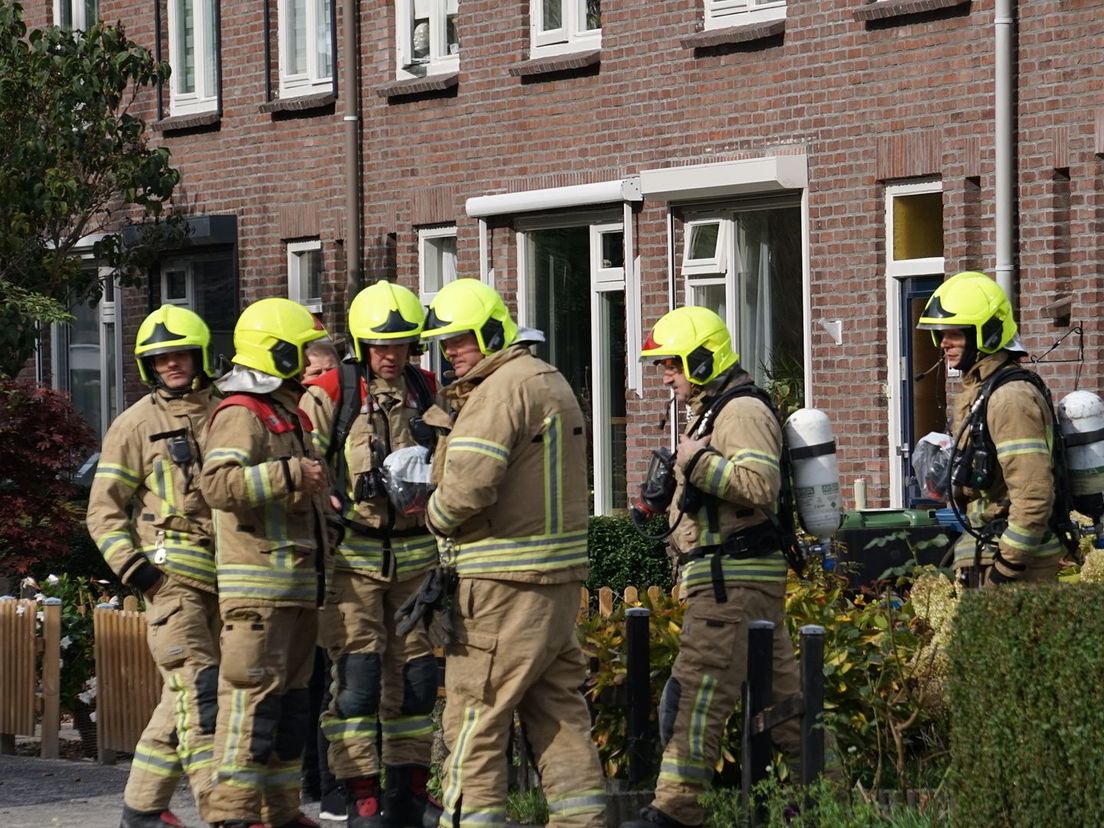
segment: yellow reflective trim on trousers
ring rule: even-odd
[[[691,711],[691,717],[689,733],[689,744],[691,759],[696,760],[704,760],[705,740],[706,731],[708,724],[708,713],[714,697],[717,681],[715,676],[707,674],[702,677]]]
[[[447,445],[447,454],[455,451],[473,453],[490,458],[504,465],[509,462],[510,454],[508,447],[497,442],[475,437],[460,437],[450,439]]]
[[[431,717],[427,715],[415,715],[380,721],[380,727],[384,741],[400,741],[406,739],[419,739],[433,734],[435,729]]]
[[[701,787],[708,787],[711,783],[714,769],[705,762],[692,760],[677,756],[662,758],[659,778],[673,782]]]
[[[442,803],[445,812],[440,823],[448,828],[452,825],[451,819],[462,794],[463,769],[462,764],[470,745],[471,736],[480,716],[479,711],[472,707],[465,707],[462,714],[462,724],[454,751],[450,754],[446,763]],[[449,816],[449,822],[445,823],[445,816]]]
[[[466,828],[470,826],[504,826],[506,822],[506,813],[505,808],[499,806],[483,808],[471,808],[465,805],[458,821],[459,828]]]
[[[182,765],[176,753],[170,754],[161,753],[151,749],[140,742],[135,748],[131,765],[138,767],[151,774],[166,778],[178,778],[182,772]]]
[[[551,798],[547,801],[549,813],[561,817],[592,813],[604,813],[606,808],[606,792],[602,789],[590,789]]]
[[[234,784],[233,780],[247,781],[236,761],[237,755],[240,750],[243,736],[243,724],[246,713],[246,693],[241,690],[231,689],[230,694],[230,716],[227,730],[228,734],[223,753],[222,762],[215,772],[218,780]],[[256,787],[260,785],[261,780],[258,775]],[[242,787],[255,787],[245,783]]]
[[[562,417],[557,414],[545,419],[544,424],[545,428],[542,438],[544,461],[545,528],[548,535],[563,532],[563,474]]]

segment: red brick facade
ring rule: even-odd
[[[867,477],[871,505],[888,505],[889,462],[886,329],[886,184],[933,178],[942,183],[944,271],[994,270],[994,0],[790,0],[784,23],[701,34],[704,0],[606,0],[602,5],[601,55],[552,72],[525,62],[529,56],[529,0],[460,0],[458,25],[462,48],[456,84],[396,95],[394,3],[359,2],[364,274],[418,286],[418,226],[455,222],[460,275],[479,275],[479,223],[465,213],[466,198],[620,179],[655,169],[794,153],[807,158],[805,236],[810,318],[801,321],[811,352],[811,402],[832,415],[845,493],[858,475]],[[1065,340],[1042,371],[1060,397],[1080,370],[1081,386],[1099,390],[1102,352],[1098,313],[1104,243],[1104,1],[1034,0],[1015,10],[1016,277],[1019,319],[1030,352],[1040,355],[1073,324],[1084,326],[1085,367],[1067,361],[1077,358],[1076,336]],[[177,203],[191,213],[237,215],[237,269],[243,302],[287,292],[285,241],[298,237],[320,237],[326,265],[326,321],[341,331],[344,300],[342,114],[344,89],[337,89],[336,104],[302,112],[265,112],[264,32],[260,3],[221,0],[221,116],[214,125],[161,133],[184,177]],[[668,307],[667,202],[646,197],[633,212],[645,331]],[[628,393],[628,481],[638,481],[658,436],[653,428],[664,397],[647,369],[645,399]],[[518,268],[513,216],[489,219],[490,256],[497,287],[513,300]],[[154,5],[101,0],[104,19],[123,19],[132,38],[154,46]],[[125,310],[126,349],[149,298],[139,290]],[[276,59],[276,0],[271,2],[270,82]],[[818,321],[841,320],[843,343],[837,346]],[[1069,320],[1056,320],[1052,305],[1070,296]],[[337,2],[337,74],[345,29]],[[50,12],[37,0],[28,17]]]

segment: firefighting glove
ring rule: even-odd
[[[998,549],[994,554],[994,559],[987,576],[987,583],[995,585],[1018,582],[1026,569],[1025,565],[1011,562],[1002,556]]]

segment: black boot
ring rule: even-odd
[[[381,816],[382,800],[378,776],[349,779],[343,781],[347,796],[347,811],[348,815],[347,828],[383,828],[384,824]]]
[[[621,824],[620,828],[701,828],[700,824],[696,825],[691,825],[679,822],[653,806],[649,805],[642,809],[637,819],[626,821]]]
[[[184,828],[184,823],[169,810],[167,809],[146,812],[138,811],[124,804],[120,828]]]
[[[436,828],[442,813],[442,808],[428,792],[429,767],[417,765],[405,765],[401,766],[386,766],[386,785],[383,804],[383,828]]]

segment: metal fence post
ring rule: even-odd
[[[648,727],[651,705],[649,628],[650,609],[642,607],[631,607],[626,610],[625,630],[626,648],[626,678],[629,712],[628,724],[629,768],[628,772],[630,788],[634,788],[649,776],[652,750]]]
[[[824,733],[821,719],[823,711],[824,691],[823,663],[824,659],[824,627],[817,625],[806,625],[801,627],[801,688],[804,712],[801,718],[801,781],[804,786],[810,783],[824,770]]]
[[[744,685],[743,712],[744,720],[741,769],[743,801],[751,808],[755,786],[766,778],[771,760],[771,739],[769,730],[754,734],[752,723],[756,716],[769,705],[773,688],[773,638],[775,625],[771,621],[757,620],[748,623],[747,677]],[[752,811],[752,825],[758,825],[765,816],[758,804]]]

